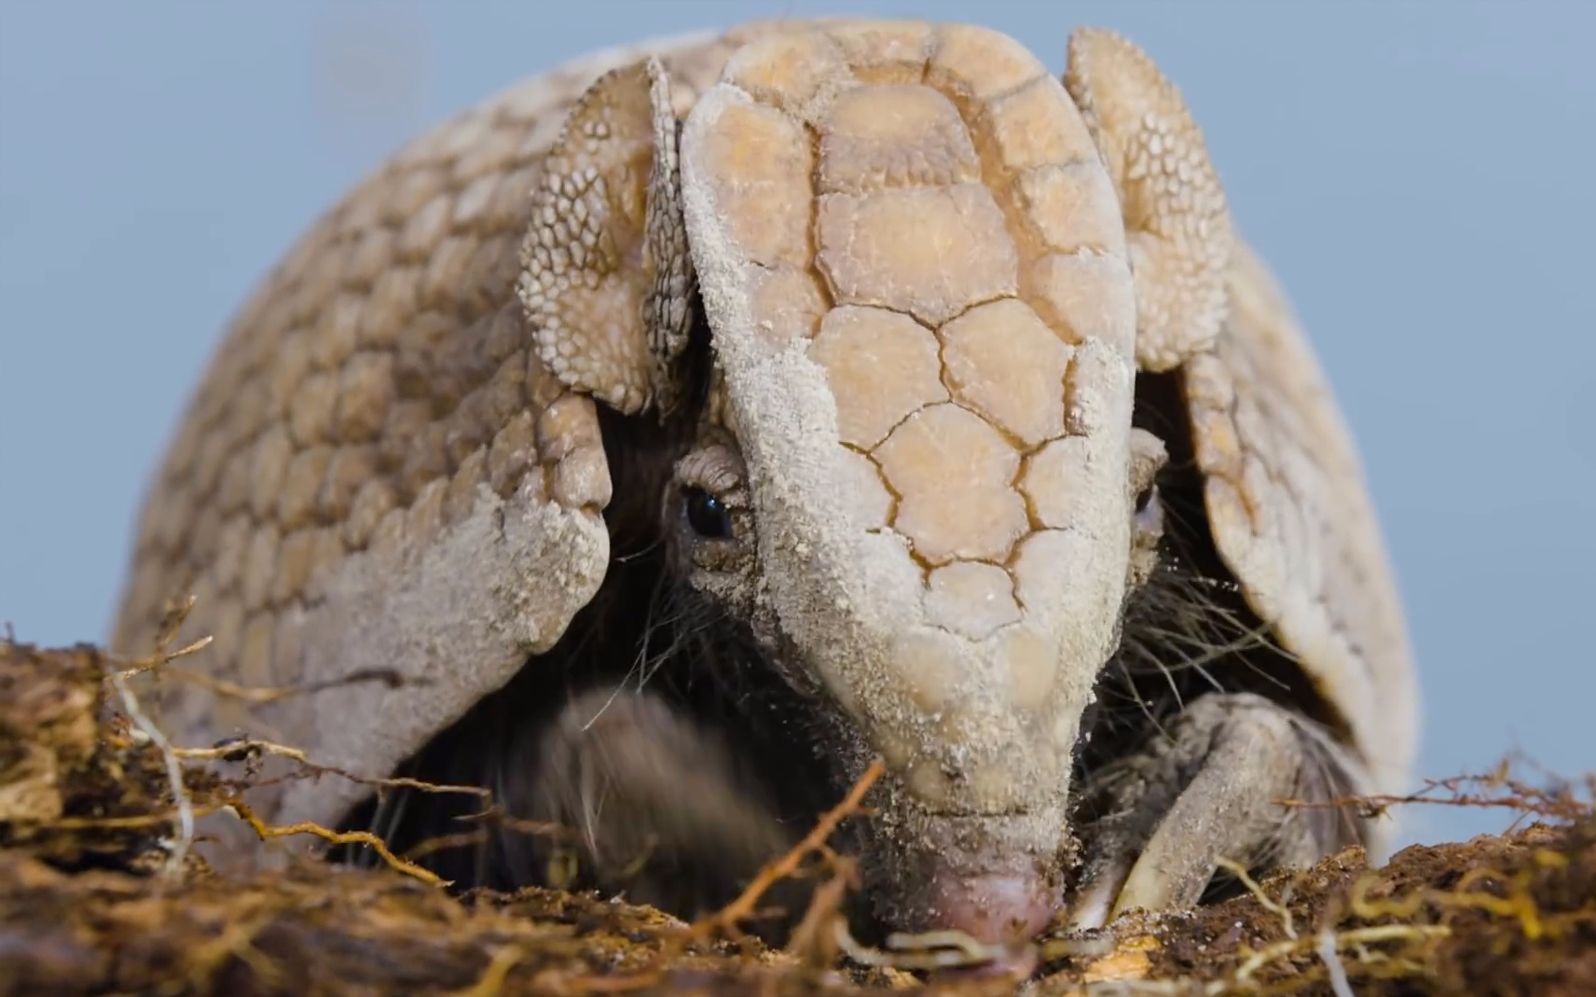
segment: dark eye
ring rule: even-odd
[[[729,539],[734,535],[729,511],[720,499],[702,489],[694,487],[684,490],[684,498],[688,523],[697,534],[708,539]]]
[[[1145,513],[1152,505],[1157,498],[1157,490],[1155,485],[1150,485],[1137,494],[1135,501],[1135,510],[1138,515]]]
[[[1161,530],[1163,522],[1163,508],[1156,485],[1151,485],[1137,496],[1134,520],[1136,527],[1146,530]]]

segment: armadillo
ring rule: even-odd
[[[548,882],[553,872],[683,909],[724,900],[879,758],[886,772],[848,833],[861,861],[865,919],[896,931],[954,929],[994,945],[1026,940],[1050,924],[1098,925],[1125,909],[1189,906],[1220,885],[1227,859],[1257,871],[1384,839],[1385,826],[1337,801],[1401,786],[1413,752],[1417,696],[1400,604],[1351,436],[1284,294],[1235,229],[1223,188],[1183,97],[1139,48],[1107,30],[1076,30],[1060,77],[1014,39],[977,26],[843,20],[770,23],[603,52],[514,87],[409,144],[313,226],[245,306],[211,362],[147,497],[114,645],[145,647],[172,598],[196,597],[186,628],[215,638],[200,660],[215,678],[294,694],[252,698],[158,673],[150,678],[161,724],[185,743],[245,734],[295,745],[333,771],[487,785],[505,810],[575,829],[563,846],[506,830],[432,861],[458,885]],[[265,817],[372,829],[400,847],[441,832],[480,803],[322,774],[257,790]]]

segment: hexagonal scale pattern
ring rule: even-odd
[[[989,30],[850,25],[798,40],[771,39],[744,51],[728,73],[754,102],[729,108],[724,134],[753,136],[752,145],[720,137],[716,153],[749,164],[773,163],[760,136],[784,133],[773,111],[813,131],[816,154],[807,194],[814,225],[809,261],[828,299],[815,319],[813,290],[787,275],[795,242],[777,260],[769,248],[776,229],[790,230],[796,176],[764,184],[760,166],[725,200],[735,240],[760,267],[749,274],[755,326],[779,339],[813,335],[808,357],[823,368],[836,405],[838,440],[847,447],[840,484],[861,528],[893,530],[925,568],[927,620],[964,639],[981,640],[1020,619],[1011,558],[1032,529],[1068,527],[1083,480],[1089,441],[1067,435],[1094,429],[1095,393],[1070,389],[1082,343],[1129,351],[1133,305],[1116,200],[1089,132],[1056,78],[1025,52]],[[825,82],[842,59],[854,78]],[[1094,354],[1087,378],[1100,376],[1104,357]],[[771,204],[768,225],[754,203]],[[774,144],[797,149],[795,138]]]
[[[1020,620],[1020,611],[1013,594],[1013,584],[1007,572],[997,565],[966,561],[956,561],[933,570],[929,576],[925,604],[928,616],[933,623],[973,640],[981,640],[1000,627]]]
[[[947,377],[957,399],[983,414],[1029,447],[1061,434],[1064,422],[1064,377],[1073,352],[1022,300],[1005,299],[977,306],[944,326],[941,331]]]
[[[1012,545],[1029,527],[1022,499],[1011,485],[1021,457],[995,429],[976,414],[947,402],[920,409],[903,422],[874,452],[889,484],[901,498],[895,528],[909,538],[917,554],[934,565],[956,559],[1005,560]]]
[[[874,305],[905,312],[930,325],[938,325],[977,302],[1016,293],[1018,259],[1001,210],[984,184],[965,183],[947,187],[894,189],[865,194],[825,194],[820,201],[819,227],[821,248],[816,260],[840,303]]]
[[[949,397],[941,381],[936,338],[930,331],[906,315],[876,308],[845,306],[833,309],[822,319],[821,328],[810,348],[810,356],[825,368],[837,405],[840,438],[843,442],[869,450],[880,442],[892,428],[921,406]]]
[[[938,186],[978,181],[980,165],[968,132],[954,105],[938,91],[921,85],[859,87],[840,94],[830,107],[821,129],[819,189],[822,193],[855,193],[909,186]]]

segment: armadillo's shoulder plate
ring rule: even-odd
[[[1416,745],[1416,682],[1399,599],[1353,442],[1314,354],[1273,277],[1245,244],[1239,243],[1229,279],[1230,316],[1210,350],[1191,359],[1184,375],[1197,461],[1205,477],[1206,505],[1216,546],[1242,586],[1249,603],[1306,670],[1345,721],[1381,792],[1401,791]]]
[[[145,651],[168,599],[197,597],[183,637],[210,634],[216,639],[195,663],[224,684],[199,685],[152,675],[163,727],[180,743],[205,743],[240,731],[292,744],[320,763],[368,775],[383,775],[556,640],[602,582],[610,556],[603,515],[612,487],[593,398],[540,358],[535,325],[516,293],[525,241],[552,147],[567,132],[568,112],[594,84],[657,53],[683,112],[716,77],[734,41],[697,36],[601,52],[519,84],[411,142],[325,215],[278,265],[238,317],[209,366],[147,499],[113,647]],[[281,804],[292,817],[329,821],[368,788],[329,777],[295,784]],[[646,151],[657,123],[644,116]]]

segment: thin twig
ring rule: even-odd
[[[106,680],[121,701],[126,716],[135,729],[152,743],[161,754],[178,818],[178,836],[163,867],[163,874],[170,879],[177,879],[182,873],[195,835],[195,810],[184,781],[181,762],[171,742],[146,713],[126,680],[127,672],[108,672]],[[193,607],[196,598],[191,595],[169,608],[157,632],[152,652],[135,662],[135,668],[147,670],[198,652],[210,644],[212,637],[206,636],[174,651],[167,651]]]
[[[292,760],[314,773],[335,775],[363,785],[379,788],[408,788],[428,793],[473,795],[491,801],[492,791],[484,787],[456,784],[438,784],[407,777],[374,778],[361,776],[349,771],[315,762],[301,749],[257,738],[242,738],[225,742],[206,748],[185,748],[173,749],[178,757],[191,760],[236,760],[253,753],[267,754]]]
[[[451,992],[452,997],[493,997],[501,992],[509,973],[526,955],[524,947],[516,943],[509,943],[498,948],[490,958],[482,973],[474,983],[466,987]]]
[[[813,829],[795,846],[775,861],[765,866],[739,896],[720,910],[694,923],[692,933],[702,936],[719,931],[735,937],[741,933],[736,925],[754,914],[756,904],[773,885],[794,875],[809,854],[819,851],[840,823],[857,811],[863,798],[886,769],[881,759],[875,759],[841,802],[823,814]]]
[[[1219,858],[1216,864],[1236,877],[1261,906],[1280,917],[1286,937],[1294,940],[1298,937],[1294,925],[1293,916],[1289,908],[1269,897],[1262,888],[1251,876],[1245,867],[1227,858]]]
[[[116,678],[125,680],[160,668],[175,672],[179,669],[167,669],[171,662],[177,659],[191,655],[209,646],[215,640],[211,634],[199,638],[173,652],[167,653],[159,652],[134,659],[130,666],[114,674]],[[124,660],[115,655],[107,655],[108,660],[115,661]]]
[[[791,933],[785,952],[811,965],[825,965],[831,963],[833,950],[827,943],[822,927],[834,919],[840,919],[840,909],[847,890],[856,883],[856,870],[852,860],[833,859],[834,874],[816,890],[805,913]]]
[[[844,918],[833,921],[833,938],[853,962],[868,966],[918,970],[928,970],[969,967],[987,964],[1001,958],[1006,951],[1002,946],[984,944],[961,931],[935,931],[920,935],[894,934],[888,941],[889,949],[885,950],[865,945],[854,939]]]
[[[1447,937],[1451,933],[1448,927],[1441,925],[1415,925],[1392,924],[1361,927],[1333,933],[1335,950],[1348,946],[1403,939]],[[1284,940],[1254,952],[1246,959],[1228,981],[1217,982],[1210,987],[1210,993],[1219,994],[1249,982],[1253,974],[1264,966],[1281,958],[1319,947],[1320,943],[1318,938]]]
[[[177,814],[179,829],[178,837],[163,867],[164,875],[175,880],[182,875],[195,832],[195,811],[184,782],[181,763],[173,747],[162,731],[144,712],[137,698],[119,672],[109,675],[109,682],[118,695],[128,719],[161,753]]]
[[[230,806],[247,825],[263,840],[307,833],[335,845],[362,844],[369,846],[394,870],[433,886],[446,887],[451,884],[425,868],[395,856],[381,838],[367,831],[336,832],[314,822],[304,821],[278,826],[268,825],[243,804],[235,801]]]
[[[278,686],[248,686],[202,672],[176,667],[162,668],[162,674],[197,686],[216,695],[239,700],[255,705],[268,704],[290,698],[367,682],[379,682],[393,689],[406,684],[418,685],[423,684],[420,680],[408,679],[392,669],[364,669],[334,678],[300,685]],[[156,665],[142,661],[123,671],[125,678],[151,671]]]
[[[1317,935],[1316,953],[1326,967],[1330,985],[1335,997],[1355,997],[1345,967],[1341,961],[1337,949],[1337,941],[1335,933],[1330,927],[1326,926]]]

